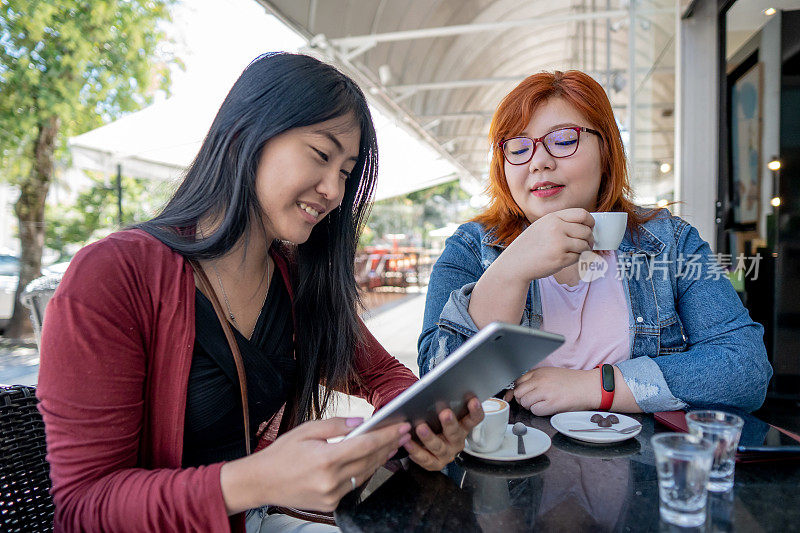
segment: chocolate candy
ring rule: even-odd
[[[619,422],[619,420],[617,416],[612,414],[606,417],[611,423],[612,424],[618,424]]]
[[[590,419],[591,422],[593,423],[597,423],[605,418],[602,415],[598,414],[594,414]]]
[[[597,423],[599,427],[610,427],[612,426],[612,422],[608,419],[606,418],[604,418],[598,422]]]

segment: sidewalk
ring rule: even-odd
[[[22,343],[16,342],[13,343],[0,337],[0,384],[10,385],[13,384],[34,385],[37,383],[39,366],[39,356],[37,347],[34,340]]]
[[[387,304],[376,309],[370,314],[364,316],[364,321],[370,331],[381,343],[388,352],[419,376],[419,372],[417,364],[417,340],[421,332],[426,293],[424,288],[418,293],[410,293],[403,298]],[[337,403],[328,416],[359,416],[367,418],[371,415],[373,410],[372,406],[362,399],[341,394],[337,394]]]
[[[423,288],[419,293],[410,293],[394,298],[385,298],[388,302],[363,315],[365,323],[372,333],[392,355],[418,375],[416,342],[421,330],[425,299],[425,292]],[[16,384],[33,385],[37,383],[39,364],[39,354],[34,340],[23,344],[10,342],[0,337],[0,384]],[[371,416],[372,406],[358,398],[349,398],[345,395],[337,394],[337,403],[329,416]]]

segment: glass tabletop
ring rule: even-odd
[[[505,531],[558,530],[581,531],[670,531],[678,528],[660,521],[657,476],[650,438],[656,432],[669,431],[650,415],[631,415],[643,425],[642,432],[630,440],[606,445],[583,443],[560,434],[550,425],[549,417],[537,417],[522,409],[514,409],[511,418],[543,431],[551,437],[552,445],[543,455],[521,462],[491,463],[462,454],[442,472],[427,472],[407,461],[392,461],[379,470],[370,482],[344,498],[335,514],[338,526],[344,531]],[[800,521],[800,460],[737,464],[734,491],[725,495],[709,494],[707,529],[711,531],[785,531],[795,529]]]

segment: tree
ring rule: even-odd
[[[381,240],[387,233],[403,233],[418,238],[424,246],[428,244],[428,232],[451,222],[464,222],[475,214],[468,204],[470,196],[459,184],[456,180],[404,195],[375,202],[360,241],[361,247],[373,244],[376,239]]]
[[[158,45],[165,40],[160,21],[169,21],[172,0],[0,0],[0,176],[18,187],[20,195],[15,205],[21,249],[21,269],[15,310],[5,335],[18,338],[29,326],[19,302],[19,296],[26,284],[40,274],[42,250],[45,236],[44,226],[45,200],[53,179],[57,160],[66,157],[65,143],[68,137],[93,128],[149,103],[156,89],[166,89],[169,83],[168,58],[157,58]]]
[[[115,186],[109,186],[108,180],[101,177],[93,177],[91,186],[81,192],[72,205],[47,205],[45,211],[47,223],[45,229],[45,244],[48,249],[58,252],[59,256],[57,262],[63,261],[71,257],[76,250],[109,234],[119,227],[117,204],[117,190]],[[125,192],[125,201],[123,207],[122,227],[151,219],[166,203],[173,193],[175,184],[168,182],[156,182],[122,175],[122,188]]]

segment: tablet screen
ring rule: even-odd
[[[721,409],[727,412],[731,412],[743,418],[744,424],[737,451],[741,454],[761,453],[800,454],[800,436],[773,426],[748,413],[731,409]],[[684,411],[655,412],[655,419],[673,430],[685,432],[689,429],[686,424]]]
[[[437,414],[445,408],[450,408],[458,416],[465,414],[467,401],[474,396],[481,402],[497,393],[534,366],[564,343],[563,336],[521,326],[495,322],[486,326],[456,349],[430,372],[376,412],[374,416],[348,434],[347,439],[371,430],[402,421],[409,421],[415,426],[424,420],[435,433],[441,429]]]
[[[745,423],[742,430],[742,434],[739,443],[739,452],[762,451],[767,451],[767,449],[774,449],[778,451],[783,448],[787,452],[800,453],[800,442],[792,436],[760,420],[754,416],[744,413],[736,413],[744,419]]]

